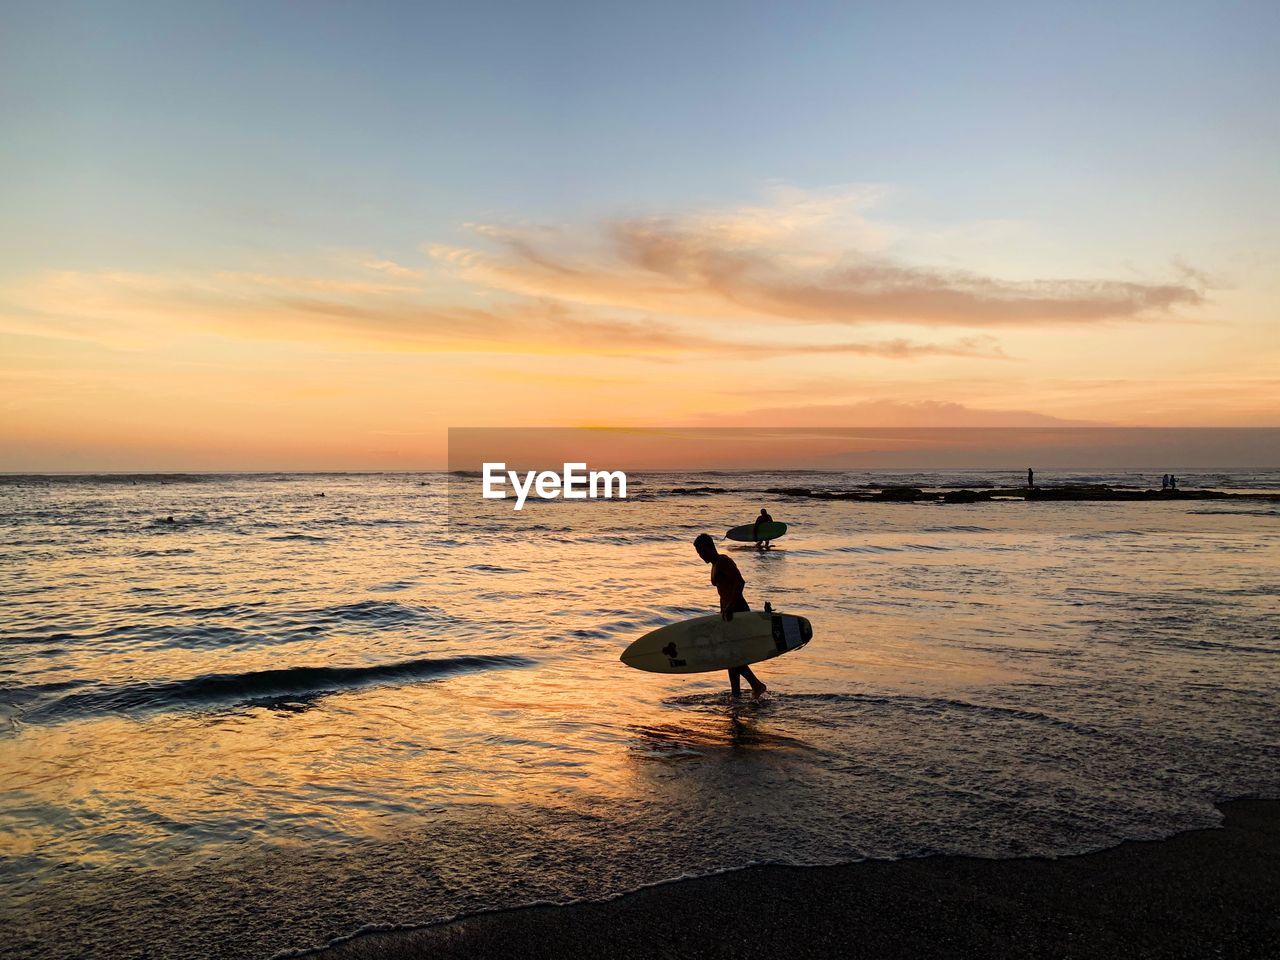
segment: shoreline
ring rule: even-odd
[[[445,960],[449,958],[610,956],[615,958],[730,957],[973,957],[1200,957],[1262,958],[1280,956],[1280,799],[1241,799],[1216,804],[1225,817],[1222,827],[1187,831],[1159,841],[1126,841],[1107,850],[1059,858],[987,859],[956,855],[811,867],[757,866],[645,887],[607,901],[520,907],[476,914],[419,929],[365,934],[310,954],[326,960]]]

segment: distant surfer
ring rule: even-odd
[[[711,565],[711,583],[719,593],[721,617],[727,621],[732,621],[734,612],[749,612],[750,608],[744,597],[745,581],[732,558],[718,552],[711,536],[703,532],[694,541],[695,549],[702,560]],[[728,669],[731,690],[734,696],[739,696],[741,679],[745,677],[752,690],[753,697],[759,697],[767,690],[767,686],[757,678],[747,665]]]
[[[769,546],[769,540],[763,540],[760,536],[760,528],[762,524],[768,523],[772,523],[773,519],[766,508],[762,508],[754,524],[753,533],[753,537],[757,542],[758,549],[767,549]]]

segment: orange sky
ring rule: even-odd
[[[42,271],[7,285],[1,321],[4,469],[411,469],[443,465],[446,427],[555,425],[1006,426],[1070,424],[1267,426],[1280,422],[1280,335],[1273,319],[1275,280],[1254,276],[1246,289],[1217,288],[1205,278],[1172,266],[1158,279],[1021,280],[1016,263],[1001,273],[923,266],[885,242],[857,191],[812,194],[777,192],[771,205],[576,226],[473,227],[474,247],[424,245],[410,265],[346,253],[311,259],[267,255],[260,271],[166,272]]]
[[[499,17],[474,6],[332,7],[298,25],[258,5],[13,9],[0,38],[0,100],[0,212],[0,470],[407,469],[442,467],[450,425],[1039,426],[1043,425],[1280,426],[1280,196],[1275,5],[1247,4],[1226,15],[1206,5],[981,9],[934,3],[924,15],[889,5],[832,4],[798,17],[748,3],[727,23],[714,6],[682,8],[677,30],[662,5],[512,6]]]

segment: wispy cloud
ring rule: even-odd
[[[421,280],[426,276],[426,272],[421,269],[411,268],[389,260],[374,258],[367,258],[360,262],[367,269],[381,272],[396,278],[405,279]]]
[[[1202,304],[1207,278],[1182,264],[1166,283],[1095,279],[1004,280],[982,274],[915,265],[891,255],[898,232],[865,216],[885,190],[873,186],[811,193],[777,186],[770,203],[663,217],[632,217],[586,227],[471,224],[481,243],[472,247],[429,244],[419,266],[360,252],[308,262],[287,259],[288,269],[180,274],[53,271],[14,287],[0,306],[0,330],[141,349],[196,333],[375,350],[592,355],[657,359],[707,355],[746,358],[788,355],[865,357],[904,361],[948,357],[1001,361],[1006,355],[990,331],[1154,317]],[[935,338],[926,328],[951,328],[955,335]],[[906,325],[927,330],[909,335],[893,335]],[[849,337],[850,328],[866,325],[865,336]]]
[[[691,354],[713,354],[745,357],[793,354],[842,354],[903,360],[935,356],[1002,358],[1000,347],[991,337],[963,337],[944,342],[917,342],[903,338],[857,341],[733,339],[704,332],[701,328],[643,317],[621,318],[547,298],[517,298],[475,306],[435,302],[425,285],[413,284],[397,270],[395,282],[361,277],[297,276],[224,272],[204,276],[64,271],[47,274],[12,292],[9,308],[0,312],[0,330],[46,337],[89,341],[130,349],[142,349],[195,333],[214,334],[246,340],[302,341],[348,348],[433,352],[574,353],[659,359]]]
[[[1205,276],[1180,265],[1168,280],[1147,282],[1101,278],[1051,278],[1023,281],[906,262],[888,253],[889,236],[878,233],[859,213],[869,196],[845,193],[811,195],[794,192],[783,194],[774,206],[660,217],[622,219],[576,228],[476,226],[486,245],[477,247],[429,247],[428,252],[473,282],[504,291],[588,305],[693,317],[751,317],[846,325],[883,323],[980,328],[1075,324],[1154,317],[1203,304]]]
[[[1105,425],[1097,421],[1066,419],[1023,410],[982,409],[953,402],[925,400],[913,401],[874,400],[841,404],[814,404],[758,408],[735,414],[700,417],[697,423],[724,426],[792,427],[873,427],[932,428],[982,427],[987,428],[1092,426]]]

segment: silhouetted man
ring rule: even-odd
[[[766,508],[762,508],[760,514],[754,522],[753,533],[753,538],[756,540],[758,548],[765,549],[770,545],[768,539],[762,542],[759,533],[761,524],[772,523],[773,519]]]
[[[694,541],[695,549],[702,560],[711,565],[711,584],[718,590],[721,616],[725,621],[732,621],[734,612],[751,612],[744,596],[745,582],[732,558],[718,552],[710,535],[702,533]],[[757,678],[747,665],[728,669],[731,690],[734,696],[740,695],[740,680],[745,677],[750,686],[754,697],[759,697],[767,690],[767,686]]]
[[[1029,489],[1035,486],[1034,479],[1034,474],[1033,469],[1029,467],[1027,471],[1027,485]]]

